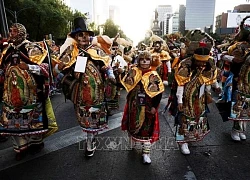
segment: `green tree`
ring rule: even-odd
[[[17,21],[25,26],[29,34],[29,38],[35,41],[39,41],[43,39],[46,34],[52,34],[54,39],[59,39],[66,38],[66,35],[71,31],[72,27],[72,22],[74,18],[80,16],[84,17],[86,16],[78,11],[72,11],[72,9],[67,6],[60,0],[5,0],[5,5],[7,13],[6,13],[9,26],[16,21],[11,12],[16,12],[18,16],[17,17]]]

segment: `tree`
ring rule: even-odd
[[[84,17],[86,16],[78,11],[72,11],[72,9],[67,6],[60,0],[18,0],[20,1],[14,0],[5,0],[5,6],[9,11],[16,12],[20,12],[17,18],[18,22],[22,24],[26,27],[30,39],[35,41],[39,41],[43,39],[46,34],[52,34],[54,39],[59,39],[66,38],[67,34],[71,31],[72,27],[72,22],[74,18],[80,16]],[[6,12],[8,23],[10,25],[15,22],[14,18],[11,13]]]

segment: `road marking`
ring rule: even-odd
[[[45,155],[69,146],[73,144],[77,143],[86,139],[86,133],[82,131],[81,127],[80,126],[76,126],[76,127],[71,128],[54,134],[48,137],[44,140],[45,146],[43,150],[39,153],[34,155],[27,155],[24,159],[20,161],[16,161],[14,157],[15,157],[15,152],[13,151],[13,147],[5,148],[7,149],[0,150],[0,171],[34,159]],[[121,126],[121,120],[123,113],[124,112],[120,112],[110,117],[109,122],[109,128],[104,130],[98,133],[100,134],[104,133],[119,127]]]

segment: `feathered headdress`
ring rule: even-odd
[[[210,35],[205,32],[204,32],[199,29],[194,29],[196,30],[189,31],[185,37],[186,41],[187,50],[187,54],[192,55],[197,48],[202,47],[207,48],[209,51],[214,45],[214,40]]]
[[[150,30],[147,32],[149,35],[149,39],[151,43],[150,47],[151,46],[152,47],[155,42],[161,42],[162,43],[162,47],[163,45],[169,52],[169,48],[165,40],[158,36],[153,33],[152,30]]]

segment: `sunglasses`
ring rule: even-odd
[[[112,50],[117,50],[119,48],[112,48]]]

